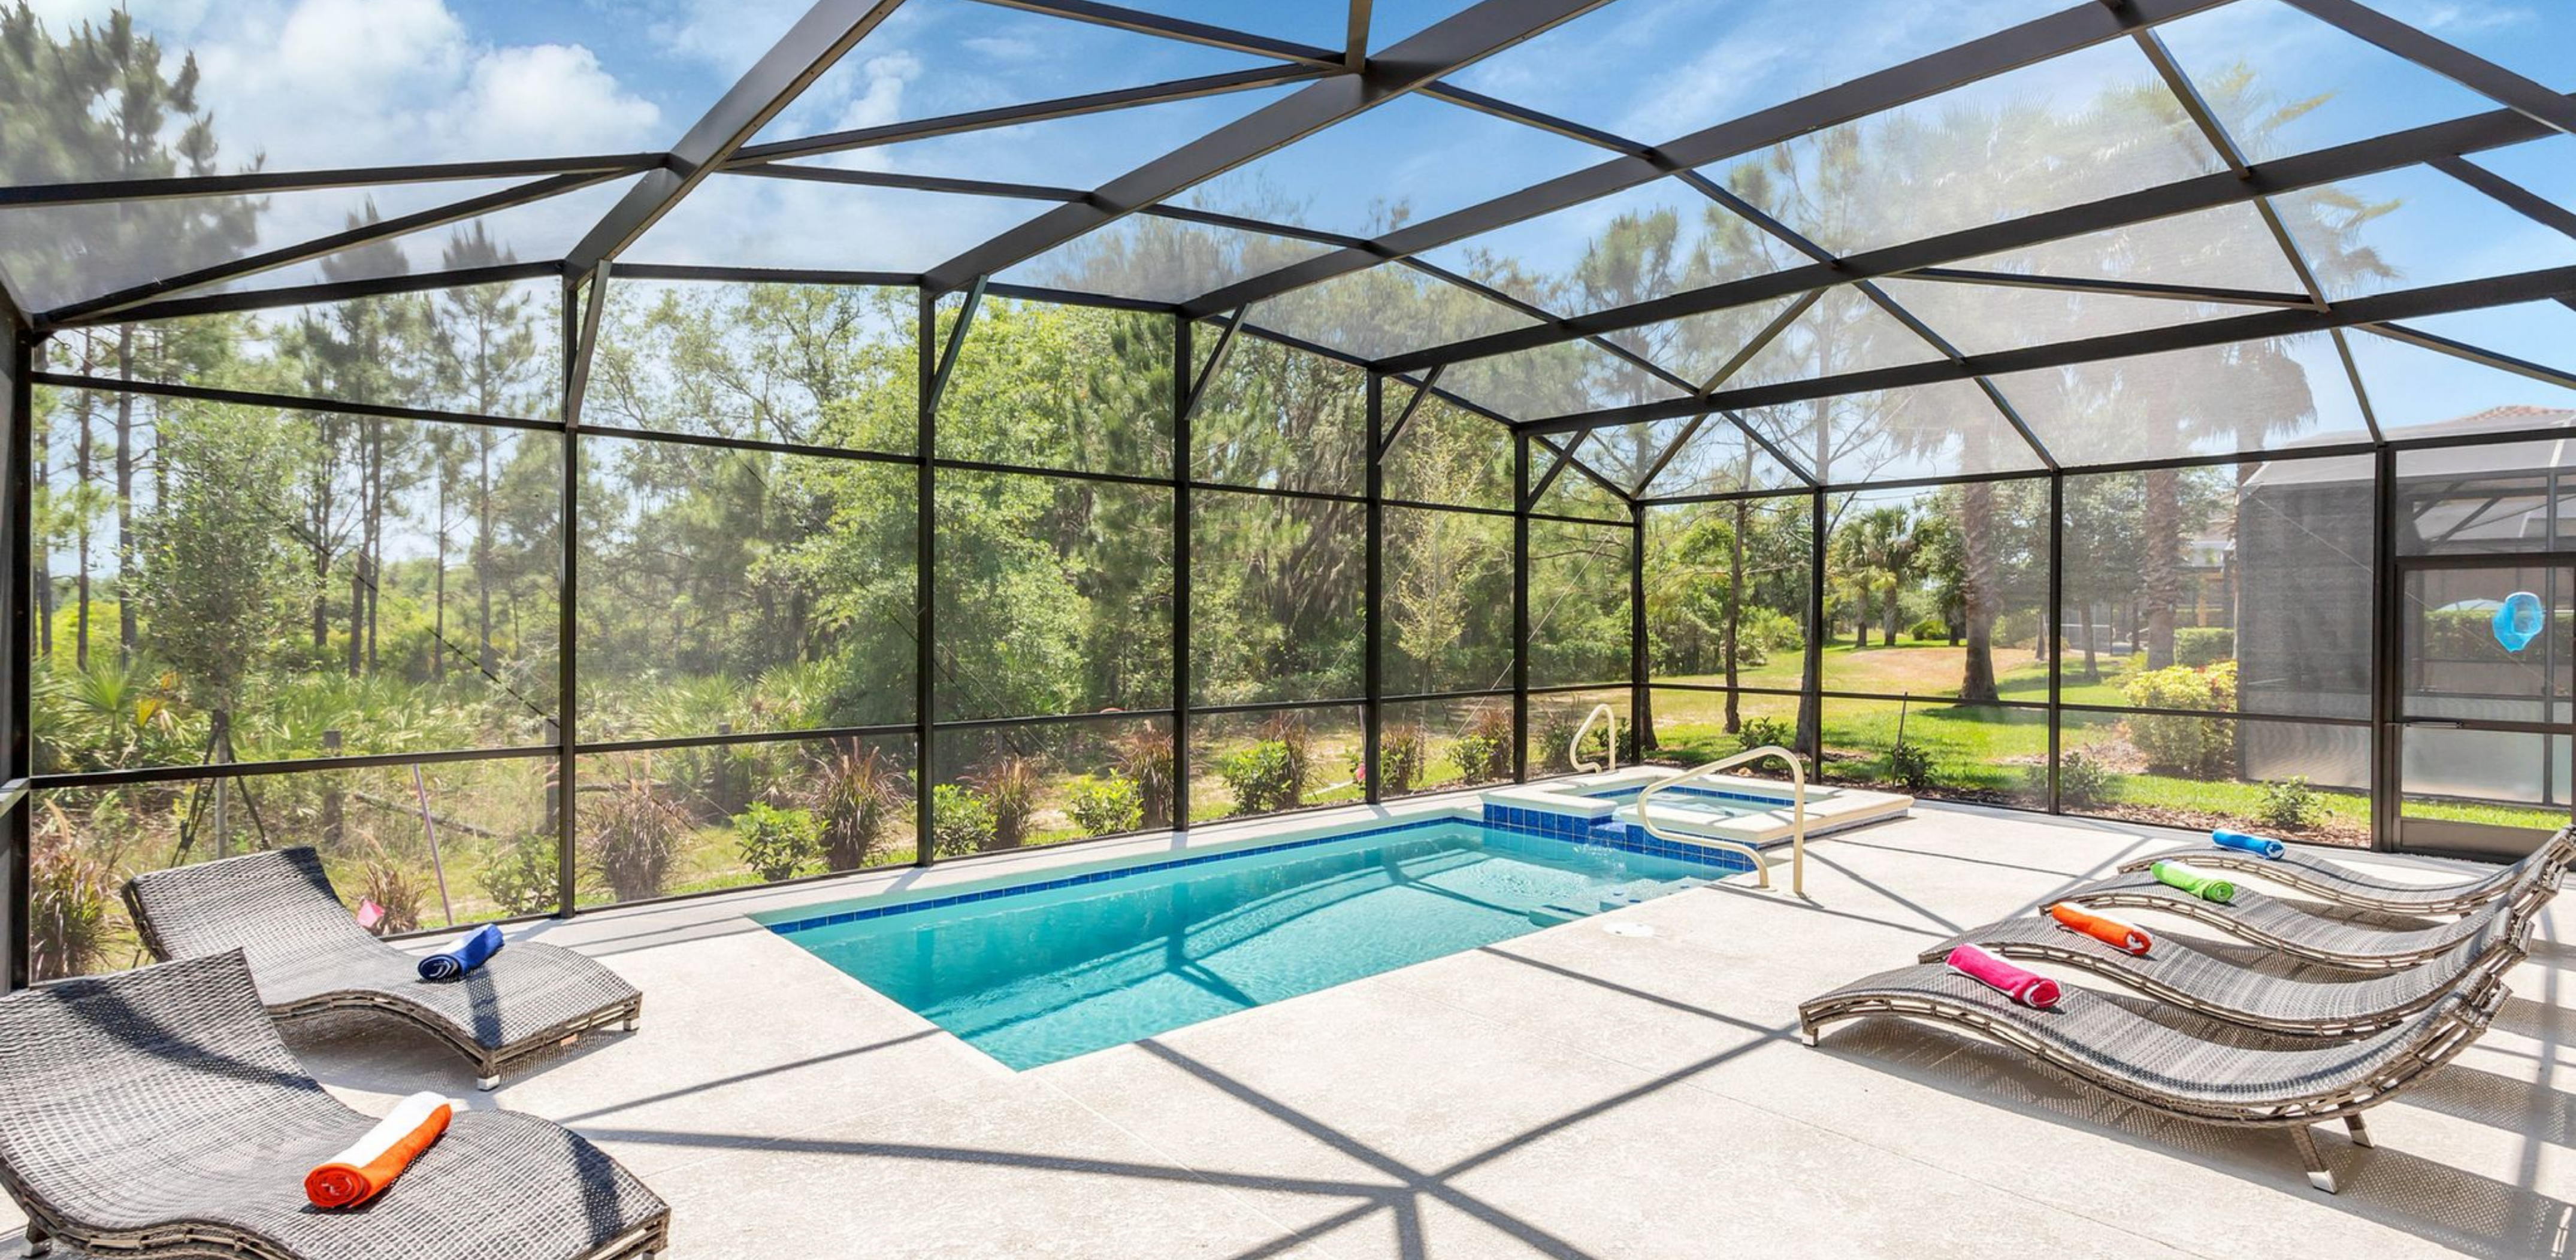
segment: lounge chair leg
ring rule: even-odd
[[[22,1256],[32,1260],[50,1255],[53,1250],[53,1239],[36,1221],[29,1219],[24,1227]]]
[[[2374,1143],[2365,1126],[2363,1117],[2357,1113],[2345,1117],[2345,1123],[2351,1140],[2354,1145],[2366,1149],[2373,1148]]]
[[[1813,1048],[1817,1046],[1819,1035],[1817,1030],[1813,1026],[1802,1023],[1797,1034],[1799,1040],[1806,1047]]]
[[[497,1088],[501,1078],[496,1072],[495,1074],[478,1076],[476,1086],[479,1091],[489,1092]]]
[[[2337,1193],[2336,1181],[2333,1173],[2324,1162],[2308,1125],[2300,1124],[2290,1128],[2289,1133],[2306,1166],[2308,1178],[2315,1187],[2329,1194]]]

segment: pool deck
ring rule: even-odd
[[[1924,804],[1912,817],[1817,841],[1808,853],[1808,898],[1715,884],[1016,1075],[741,916],[903,883],[926,887],[1168,844],[1143,840],[646,907],[526,930],[600,958],[648,994],[640,1033],[599,1036],[504,1083],[499,1104],[560,1120],[599,1141],[673,1204],[675,1257],[1874,1256],[2576,1256],[2576,961],[2574,901],[2544,921],[2493,1031],[2415,1092],[2371,1113],[2374,1151],[2318,1131],[2344,1193],[2310,1191],[2286,1136],[2170,1122],[2023,1066],[2010,1054],[1951,1033],[1877,1020],[1837,1026],[1812,1050],[1794,1038],[1796,1002],[2182,838],[2156,829]],[[308,1064],[335,1090],[371,1111],[415,1087],[473,1096],[469,1070],[422,1039],[379,1022],[298,1036]]]

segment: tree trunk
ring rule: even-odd
[[[124,597],[123,586],[130,576],[134,562],[132,542],[134,394],[119,393],[115,413],[115,447],[113,457],[115,474],[117,527],[116,546],[119,579],[118,614],[120,663],[130,660],[137,637],[136,611],[132,601]],[[133,379],[134,347],[132,325],[119,327],[117,346],[118,379]]]
[[[1993,660],[1992,639],[1996,609],[1996,548],[1993,489],[1989,483],[1971,483],[1962,487],[1960,518],[1963,567],[1960,618],[1966,625],[1953,627],[1953,631],[1964,630],[1966,645],[1961,694],[1967,702],[1990,702],[2000,698]]]
[[[2142,597],[2144,608],[2146,669],[2169,668],[2174,662],[2175,613],[2182,593],[2181,551],[2183,527],[2179,500],[2180,474],[2172,469],[2145,473],[2146,502],[2142,546]]]
[[[430,676],[433,681],[444,681],[446,669],[446,654],[445,595],[448,549],[448,496],[446,480],[443,476],[440,483],[438,513],[439,526],[436,544],[435,567],[433,575],[433,636],[428,648],[430,657]]]
[[[497,672],[497,663],[494,647],[490,568],[490,544],[492,525],[491,436],[485,433],[478,433],[477,525],[472,564],[478,603],[478,662],[485,672]]]
[[[2083,627],[2084,656],[2083,677],[2087,683],[2099,683],[2100,677],[2098,665],[2098,636],[2097,625],[2100,615],[2098,607],[2088,602],[2084,610],[2085,623]]]
[[[36,613],[34,652],[40,657],[50,659],[53,652],[55,597],[50,576],[51,537],[37,539],[32,566],[32,597]],[[31,484],[41,488],[49,484],[49,469],[46,457],[48,445],[38,445]]]
[[[76,577],[75,664],[85,670],[89,659],[91,608],[92,539],[90,494],[94,472],[93,430],[94,424],[91,396],[84,394],[77,412],[80,428],[75,443],[77,491],[74,501],[77,569]]]
[[[1749,504],[1740,498],[1734,505],[1734,525],[1730,542],[1729,573],[1721,648],[1727,691],[1725,697],[1724,730],[1731,734],[1738,733],[1741,727],[1739,697],[1736,690],[1739,685],[1740,630],[1744,573],[1744,535],[1749,523]]]

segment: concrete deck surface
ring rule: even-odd
[[[610,1150],[673,1204],[675,1257],[1778,1257],[2561,1256],[2576,1254],[2576,1081],[2568,908],[2543,925],[2495,1028],[2456,1063],[2370,1117],[2378,1149],[2353,1148],[2334,1125],[2317,1132],[2344,1192],[2312,1192],[2285,1135],[2170,1122],[2020,1064],[2012,1054],[1946,1031],[1881,1020],[1837,1026],[1812,1050],[1794,1039],[1796,1003],[2181,838],[2155,829],[1926,805],[1914,817],[1819,841],[1809,853],[1807,902],[1729,884],[1702,888],[1023,1073],[1012,1072],[739,915],[852,895],[852,881],[604,914],[536,931],[615,967],[649,995],[639,1034],[597,1036],[505,1083],[498,1104],[565,1122]],[[424,1040],[381,1023],[344,1024],[295,1038],[317,1076],[365,1110],[418,1087],[472,1096],[471,1071]],[[2206,934],[2144,914],[2152,928]]]

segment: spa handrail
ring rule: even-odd
[[[1596,721],[1605,717],[1608,721],[1608,771],[1616,771],[1618,767],[1617,756],[1618,724],[1617,714],[1608,703],[1595,705],[1579,726],[1568,746],[1568,764],[1577,772],[1590,773],[1601,771],[1600,766],[1583,758],[1580,751],[1583,742]]]
[[[1776,756],[1789,766],[1793,789],[1792,812],[1792,894],[1803,897],[1803,854],[1806,835],[1806,776],[1799,756],[1783,746],[1767,745],[1749,749],[1657,781],[1642,790],[1636,803],[1637,821],[1651,836],[1671,843],[1728,850],[1742,854],[1752,861],[1761,887],[1770,888],[1767,862],[1758,848],[1736,841],[1712,836],[1675,834],[1658,827],[1651,811],[1651,801],[1656,793],[1686,782],[1715,775],[1727,769]]]

